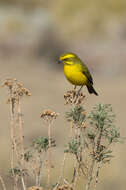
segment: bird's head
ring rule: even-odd
[[[59,62],[57,63],[64,63],[62,64],[72,65],[76,63],[79,59],[79,58],[76,54],[72,53],[64,53],[66,54],[62,54],[59,59]]]

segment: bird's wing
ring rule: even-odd
[[[84,75],[88,78],[89,82],[93,85],[93,79],[87,67],[85,67],[87,66],[83,64],[82,67],[82,71]]]

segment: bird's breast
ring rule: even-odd
[[[76,64],[77,65],[64,65],[64,73],[66,77],[69,82],[75,85],[82,86],[80,85],[85,85],[87,82],[87,78],[83,73],[80,68],[80,66]]]

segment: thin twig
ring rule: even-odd
[[[86,190],[89,190],[90,188],[90,187],[92,180],[93,176],[93,172],[95,164],[95,159],[93,155],[90,168],[88,176],[88,181],[86,185]],[[93,139],[92,141],[92,151],[94,154],[95,147],[95,143]]]
[[[71,120],[70,125],[69,138],[72,138],[73,132],[73,120],[72,122]]]
[[[40,154],[40,168],[39,166],[40,170],[38,178],[38,185],[40,188],[41,184],[42,174],[42,165],[43,161],[42,160],[42,156]]]
[[[10,88],[10,126],[11,130],[10,128],[11,132],[11,167],[13,175],[14,177],[14,124],[15,126],[14,121],[14,106],[12,92],[12,88]]]
[[[74,170],[72,180],[73,185],[73,189],[75,189],[77,183],[78,177],[78,173],[77,160],[75,158]]]
[[[24,190],[26,190],[26,187],[24,182],[24,178],[22,176],[21,178],[23,189]]]
[[[48,172],[47,185],[48,189],[50,186],[50,177],[51,163],[51,149],[50,151],[51,147],[51,124],[49,121],[48,128],[48,138],[49,142],[48,153]]]
[[[54,188],[53,190],[56,190],[59,185],[60,185],[62,180],[64,177],[64,170],[65,162],[67,154],[68,153],[64,153],[63,161],[62,161],[60,174],[58,182]]]
[[[93,171],[95,163],[95,159],[92,159],[92,163],[91,164],[89,173],[88,182],[86,186],[86,190],[89,190],[90,188],[91,183],[93,176]]]
[[[20,158],[19,163],[21,164],[20,168],[21,166],[20,170],[21,168],[21,172],[24,168],[24,149],[23,136],[22,121],[22,117],[21,113],[22,115],[21,110],[20,97],[18,97],[17,109],[18,115],[18,120],[19,124],[18,122],[19,128],[19,137],[20,141],[21,153],[21,158],[19,157]],[[23,189],[26,190],[26,188],[23,176],[22,177],[21,179],[22,183]]]
[[[13,97],[13,90],[14,89],[10,88],[10,125],[11,141],[11,168],[12,174],[14,181],[14,190],[18,190],[18,184],[17,186],[18,181],[16,175],[15,177],[14,168],[14,154],[16,149],[17,151],[17,146],[15,140],[14,134],[15,122],[15,104],[14,100],[15,101]],[[17,153],[16,155],[18,155]]]
[[[0,179],[3,189],[3,190],[7,190],[3,179],[1,175],[0,174]]]
[[[97,185],[99,180],[99,173],[102,163],[103,162],[98,162],[98,164],[96,172],[96,178],[95,183],[94,190],[96,190]]]
[[[23,170],[24,164],[24,148],[23,137],[22,122],[22,115],[21,110],[20,97],[18,99],[18,103],[17,107],[18,105],[17,109],[18,115],[19,129],[19,135],[21,150],[21,164]]]
[[[60,176],[58,182],[58,184],[60,184],[62,179],[63,179],[64,175],[64,170],[65,162],[67,154],[68,153],[64,153],[64,155],[61,167]]]
[[[77,181],[78,183],[78,176],[79,178],[78,173],[76,170],[76,175],[75,176],[73,185],[73,189],[76,189]]]

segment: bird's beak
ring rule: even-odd
[[[61,64],[62,63],[63,65],[63,61],[59,60],[58,63],[59,64]]]

